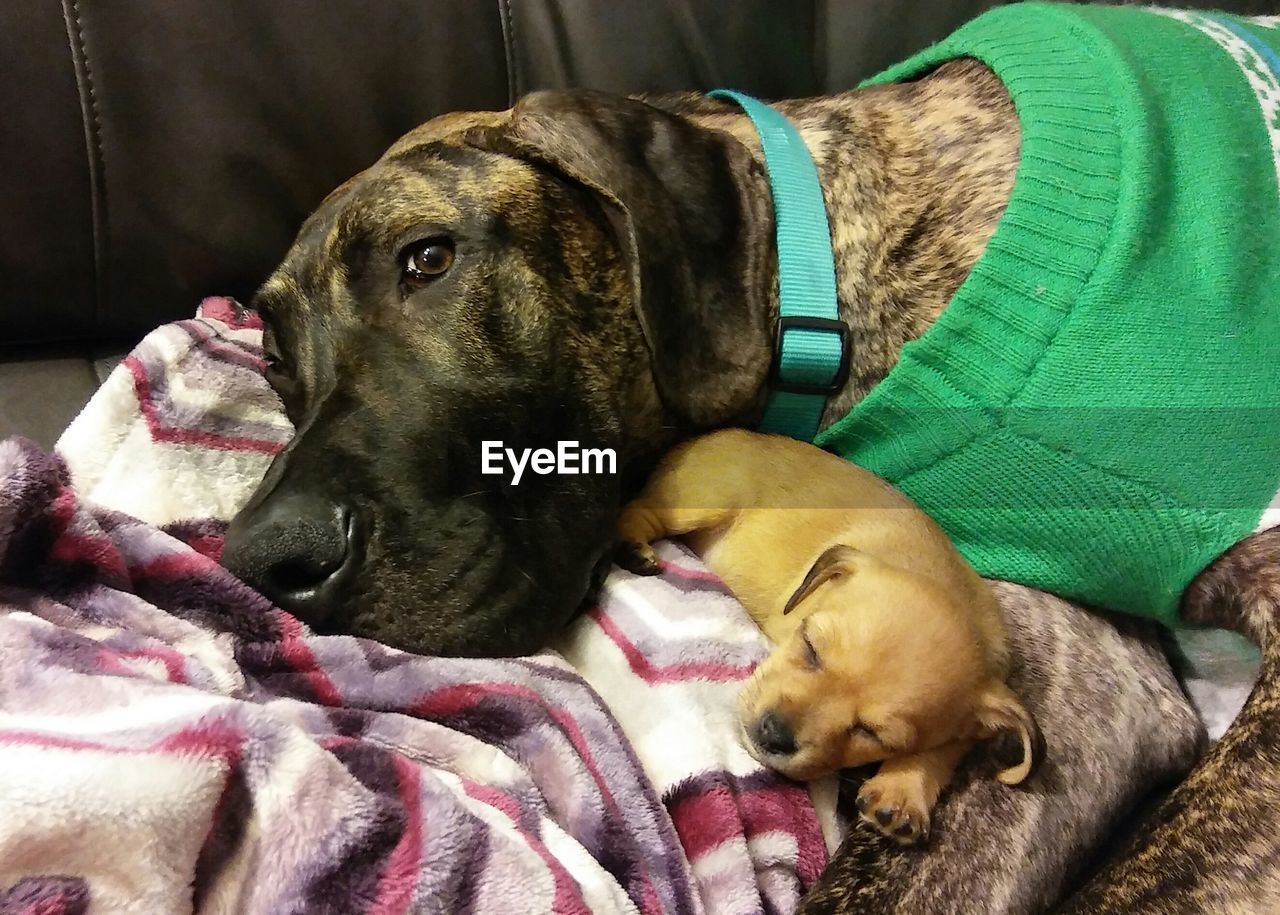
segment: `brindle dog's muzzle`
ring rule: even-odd
[[[276,604],[322,631],[338,612],[365,558],[362,524],[354,510],[317,495],[299,494],[280,499],[267,499],[241,513],[227,532],[222,561],[231,571]]]

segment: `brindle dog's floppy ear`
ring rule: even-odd
[[[796,606],[820,586],[839,574],[851,574],[854,570],[854,561],[861,553],[854,548],[840,543],[828,548],[815,561],[799,586],[787,602],[783,610],[783,615],[789,614]]]
[[[524,97],[514,108],[508,126],[475,129],[467,135],[468,143],[521,158],[575,181],[594,192],[613,224],[629,266],[636,313],[649,349],[658,392],[666,406],[695,428],[721,424],[754,406],[770,359],[772,330],[767,319],[776,269],[771,201],[766,173],[738,140],[636,99],[585,91],[540,91]]]
[[[975,712],[983,736],[993,736],[1001,731],[1010,730],[1018,734],[1022,744],[1022,759],[1017,765],[1001,770],[997,775],[998,780],[1009,785],[1019,785],[1032,774],[1044,754],[1045,746],[1043,737],[1033,717],[1009,687],[999,680],[992,680],[983,691],[976,705]]]

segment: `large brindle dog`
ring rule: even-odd
[[[529,95],[510,112],[449,114],[411,132],[323,202],[254,303],[266,321],[269,374],[298,431],[227,535],[225,563],[320,631],[345,631],[421,652],[503,655],[540,648],[570,619],[607,565],[612,527],[621,503],[667,447],[704,429],[756,423],[765,403],[777,299],[772,200],[754,131],[737,108],[694,95],[639,100],[584,91]],[[1019,121],[1000,81],[974,60],[957,60],[916,81],[777,105],[799,127],[817,163],[832,226],[841,314],[851,328],[856,365],[823,420],[836,420],[891,370],[901,347],[928,329],[982,253],[1005,207],[1019,162]],[[1070,912],[1280,911],[1276,888],[1280,846],[1272,812],[1280,798],[1280,541],[1273,532],[1243,541],[1202,574],[1183,599],[1186,619],[1243,630],[1264,648],[1262,681],[1227,735],[1066,905]],[[1045,797],[996,801],[962,778],[931,852],[900,851],[856,830],[805,905],[814,911],[991,911],[1034,907],[1084,879],[1051,862],[1085,852],[1056,846]],[[1001,584],[998,592],[1031,660],[1054,644],[1081,683],[1093,678],[1142,696],[1158,723],[1116,738],[1156,746],[1129,771],[1184,771],[1196,749],[1195,727],[1156,651],[1096,616],[1024,587]],[[480,443],[490,438],[520,449],[566,439],[617,450],[618,475],[530,477],[516,488],[481,474]],[[1111,726],[1127,730],[1114,708],[1095,720],[1088,694],[1059,697],[1047,723],[1035,672],[1021,672],[1051,744],[1064,750]],[[1108,760],[1096,758],[1069,801],[1077,808],[1135,801],[1108,788]],[[1020,897],[1017,881],[1037,885]]]

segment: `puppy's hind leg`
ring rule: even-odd
[[[706,529],[724,523],[731,515],[735,485],[720,467],[696,457],[698,442],[675,449],[656,469],[640,496],[625,506],[617,524],[617,543],[615,558],[619,565],[637,574],[658,574],[660,565],[651,545],[655,540]]]
[[[625,506],[617,524],[618,541],[614,556],[619,565],[635,574],[652,575],[661,572],[661,565],[651,545],[654,541],[711,527],[723,521],[729,513],[728,508],[673,508],[651,501],[648,493]]]

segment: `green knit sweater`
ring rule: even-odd
[[[985,14],[946,40],[871,81],[907,80],[952,57],[981,59],[1004,81],[1021,122],[1021,161],[1007,209],[983,255],[936,324],[902,351],[899,364],[848,415],[820,435],[817,442],[890,479],[936,517],[980,572],[1090,603],[1174,623],[1183,587],[1215,556],[1274,517],[1280,476],[1280,72],[1280,17],[1248,19],[1150,9],[1017,4]]]

